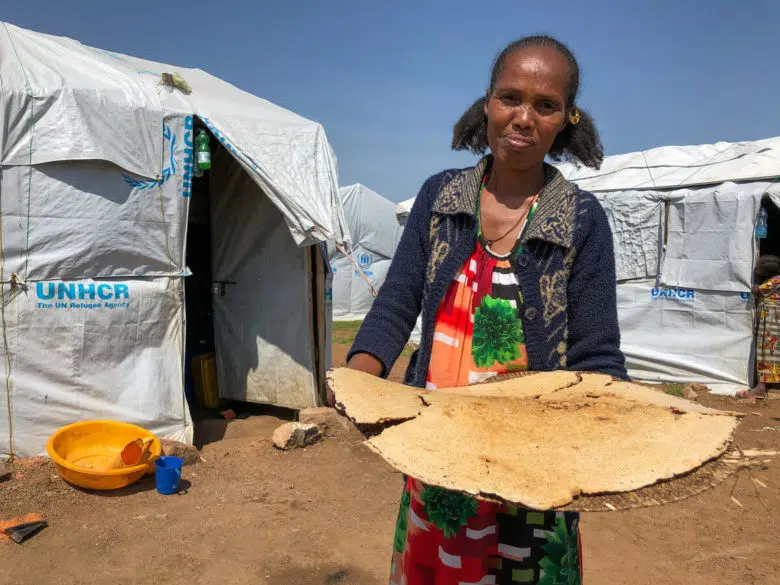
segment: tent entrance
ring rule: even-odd
[[[320,246],[298,247],[281,212],[230,152],[211,135],[212,167],[200,178],[194,178],[190,208],[186,261],[192,275],[187,277],[186,300],[188,370],[194,356],[214,352],[219,397],[222,401],[272,405],[296,409],[316,406],[323,386],[326,350],[323,343],[326,333],[324,305],[324,262]]]
[[[186,256],[186,265],[191,273],[185,280],[185,315],[186,323],[185,358],[185,385],[192,407],[200,403],[193,391],[196,383],[192,376],[191,365],[194,358],[214,354],[215,348],[212,267],[211,193],[208,172],[198,176],[193,176],[187,227]],[[196,125],[195,133],[203,127]]]
[[[760,255],[769,255],[780,256],[780,210],[770,197],[764,196],[760,205],[767,211],[767,237],[763,239],[759,240]]]

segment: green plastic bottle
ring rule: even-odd
[[[196,138],[197,148],[196,146],[197,156],[197,164],[200,169],[207,170],[211,168],[211,159],[209,147],[209,138],[206,132],[201,129],[198,133]]]

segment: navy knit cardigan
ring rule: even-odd
[[[627,379],[617,318],[615,269],[612,236],[605,212],[592,194],[582,191],[564,179],[557,169],[545,164],[545,181],[535,215],[524,237],[525,244],[515,266],[525,305],[517,308],[523,321],[530,371],[545,371],[561,369],[599,372]],[[477,201],[481,180],[492,161],[488,155],[476,167],[445,171],[428,179],[418,194],[384,283],[357,335],[347,358],[361,352],[369,354],[381,361],[385,376],[389,373],[408,340],[418,316],[422,312],[422,337],[420,347],[413,355],[405,377],[405,384],[424,388],[430,361],[436,312],[452,280],[474,248],[477,236]]]

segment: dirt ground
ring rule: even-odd
[[[271,447],[270,436],[281,420],[278,416],[258,415],[240,421],[209,421],[197,430],[203,443],[202,463],[184,469],[188,493],[168,497],[157,494],[151,477],[124,491],[102,495],[79,491],[63,483],[48,462],[21,468],[14,479],[0,485],[0,520],[39,511],[50,522],[50,527],[21,546],[0,540],[0,585],[122,585],[127,584],[208,585],[371,585],[386,584],[393,531],[402,477],[361,445],[361,436],[352,429],[336,427],[317,446],[284,454]],[[777,585],[780,581],[780,455],[752,474],[768,487],[757,487],[745,472],[707,493],[666,507],[583,516],[585,585]],[[703,397],[704,405],[747,412],[736,439],[741,448],[780,449],[780,399],[749,403],[726,398]],[[335,347],[334,363],[343,358],[346,347]],[[742,507],[731,501],[732,492]],[[403,363],[393,375],[402,373]]]

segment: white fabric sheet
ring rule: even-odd
[[[618,309],[622,340],[621,347],[626,355],[629,374],[636,379],[659,382],[704,383],[722,392],[732,392],[748,386],[752,367],[751,354],[753,303],[748,293],[713,291],[659,287],[652,280],[618,284]]]
[[[668,194],[670,201],[667,244],[662,264],[660,279],[664,285],[718,291],[748,292],[751,288],[753,267],[755,260],[755,225],[762,196],[768,188],[768,183],[752,183],[746,184],[724,183],[715,187],[692,190],[679,190]]]
[[[599,194],[598,198],[607,215],[613,237],[617,281],[655,277],[658,273],[659,253],[662,235],[664,203],[655,193],[629,191]]]

